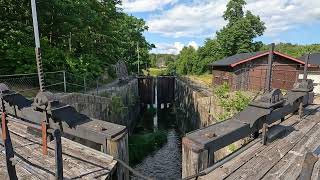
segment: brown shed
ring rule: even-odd
[[[263,90],[265,87],[268,58],[269,51],[259,51],[261,52],[243,53],[228,57],[224,59],[214,62],[210,66],[212,67],[213,77],[213,85],[222,85],[225,81],[230,85],[233,90]],[[300,67],[304,65],[304,61],[292,57],[281,53],[274,50],[274,56],[272,76],[272,88],[291,89],[298,78],[299,77]]]

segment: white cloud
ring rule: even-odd
[[[162,43],[156,44],[156,48],[151,51],[151,53],[162,54],[179,54],[179,53],[183,48],[184,46],[185,45],[180,42],[176,42],[172,44],[166,43]]]
[[[157,33],[168,36],[179,37],[189,36],[193,37],[202,36],[213,36],[213,32],[218,29],[222,27],[225,23],[221,16],[225,8],[224,0],[215,0],[217,1],[203,2],[195,2],[191,4],[178,4],[169,10],[165,11],[158,15],[153,16],[147,23],[149,27],[149,32]]]
[[[320,0],[247,0],[248,4],[246,7],[247,9],[260,16],[262,20],[266,23],[267,29],[264,35],[271,36],[276,36],[281,34],[281,33],[300,26],[311,24],[318,21],[320,22]]]
[[[195,41],[192,41],[188,43],[188,46],[192,46],[193,47],[197,50],[199,46],[198,45]]]
[[[162,43],[156,44],[156,48],[151,51],[151,53],[162,54],[179,54],[179,53],[183,48],[186,45],[180,42],[176,42],[172,44],[166,43]],[[196,49],[198,49],[198,44],[194,41],[190,41],[187,46],[191,46],[195,48]]]
[[[178,1],[176,0],[123,0],[121,8],[122,8],[127,12],[149,12],[157,10],[160,10],[165,6],[169,4],[174,4]]]
[[[195,0],[191,3],[178,3],[173,7],[156,15],[154,15],[148,20],[149,32],[177,38],[180,37],[213,37],[216,31],[218,30],[226,24],[222,17],[223,13],[226,8],[227,0]],[[267,29],[265,33],[266,36],[276,36],[291,29],[316,22],[320,22],[320,0],[247,0],[247,4],[246,8],[255,14],[260,16],[262,20],[266,23]]]

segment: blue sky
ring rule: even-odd
[[[144,19],[149,27],[149,31],[145,33],[147,40],[151,43],[155,44],[157,48],[151,51],[157,53],[168,53],[177,54],[185,46],[190,45],[196,47],[202,46],[206,38],[214,38],[215,32],[223,27],[226,23],[221,16],[225,10],[228,0],[123,0],[122,8],[128,13],[140,18]],[[249,10],[260,17],[265,23],[267,29],[263,36],[256,39],[268,43],[289,42],[297,44],[305,44],[320,43],[320,0],[247,0],[246,10]]]

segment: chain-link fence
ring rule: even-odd
[[[90,93],[99,91],[104,84],[110,82],[110,77],[109,79],[105,79],[101,77],[97,78],[90,78],[85,76],[77,75],[64,71],[57,71],[55,72],[48,72],[44,73],[44,78],[45,82],[44,88],[47,90],[55,93],[62,92],[68,93],[69,92],[73,92]],[[37,73],[31,73],[27,74],[22,74],[4,75],[0,75],[0,83],[4,83],[12,90],[18,92],[26,97],[30,98],[35,97],[39,90],[39,82]]]
[[[243,68],[235,71],[232,79],[232,89],[236,90],[251,91],[262,91],[266,89],[267,81],[267,68]],[[293,88],[294,83],[298,81],[298,79],[302,79],[303,75],[303,70],[278,69],[274,68],[272,72],[271,84],[272,88],[277,88],[287,90],[289,90]],[[320,79],[320,71],[308,71],[308,78],[314,79],[314,85],[317,86],[318,84],[317,79]],[[230,81],[230,79],[227,80]]]

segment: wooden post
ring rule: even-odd
[[[121,160],[127,164],[129,164],[129,156],[128,137],[128,133],[126,130],[125,132],[112,139],[108,140],[107,139],[106,148],[107,148],[106,153],[112,156]],[[125,180],[129,180],[129,170],[123,166],[119,163],[117,163],[117,179]]]
[[[184,137],[182,141],[182,178],[188,177],[196,174],[207,168],[209,163],[208,156],[209,158],[208,150],[206,150],[202,147],[196,144],[195,144],[190,140],[188,138]]]
[[[266,92],[271,92],[272,86],[272,67],[274,55],[273,55],[275,47],[275,45],[273,42],[270,47],[270,49],[268,59],[268,64],[267,75],[266,90],[265,88]]]
[[[305,58],[305,62],[304,71],[303,79],[306,80],[307,78],[308,63],[309,61],[310,53],[308,53]]]
[[[42,124],[42,149],[43,155],[48,155],[47,146],[47,125],[46,121],[43,121]]]

